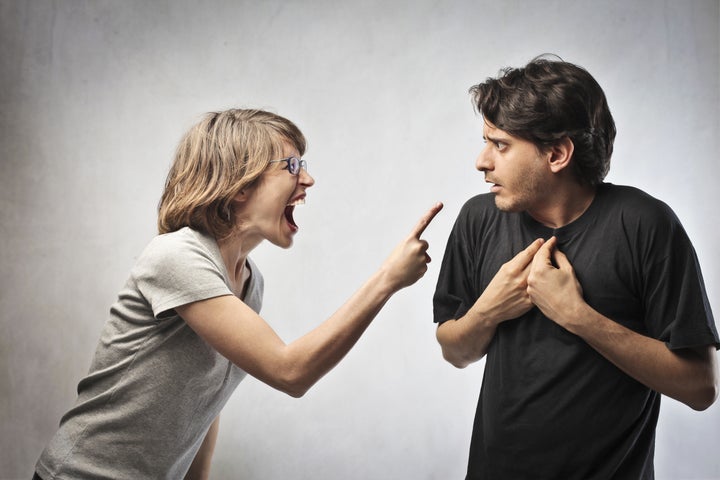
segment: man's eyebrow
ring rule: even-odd
[[[495,143],[499,142],[506,143],[510,143],[510,139],[509,137],[501,136],[492,136],[483,134],[483,139],[487,141],[490,141]]]

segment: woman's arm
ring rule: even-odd
[[[211,425],[204,439],[202,444],[193,461],[189,470],[185,476],[185,480],[206,480],[210,478],[209,474],[210,470],[211,462],[216,442],[219,429],[219,415]]]
[[[285,344],[264,320],[238,298],[228,295],[192,303],[176,308],[177,312],[198,334],[223,355],[249,374],[277,389],[295,397],[300,397],[339,362],[357,341],[374,318],[392,295],[399,290],[414,283],[425,274],[430,258],[425,254],[429,245],[419,237],[435,215],[442,208],[442,204],[437,204],[422,218],[409,237],[399,244],[377,272],[372,275],[349,300],[328,319],[310,332],[289,344]]]

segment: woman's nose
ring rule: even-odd
[[[299,179],[300,183],[308,187],[314,185],[315,181],[313,177],[308,173],[306,169],[301,169],[299,175]]]

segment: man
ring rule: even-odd
[[[716,400],[718,387],[716,350],[720,345],[695,252],[681,224],[668,206],[635,188],[604,183],[613,147],[616,129],[602,89],[586,70],[566,62],[539,58],[520,69],[505,69],[498,77],[472,87],[473,100],[484,121],[483,136],[486,144],[476,161],[476,168],[484,173],[492,193],[475,196],[464,205],[449,238],[434,298],[434,315],[444,358],[458,368],[487,357],[471,442],[467,479],[654,479],[654,437],[662,393],[701,411]]]

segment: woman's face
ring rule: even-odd
[[[244,234],[259,236],[258,240],[267,240],[283,248],[289,248],[292,244],[294,234],[300,229],[293,218],[294,207],[305,203],[306,190],[314,184],[314,180],[305,169],[301,168],[296,175],[291,174],[288,168],[288,162],[272,162],[248,194],[238,213],[241,227]],[[282,158],[295,157],[300,158],[298,151],[291,144],[285,143]]]

